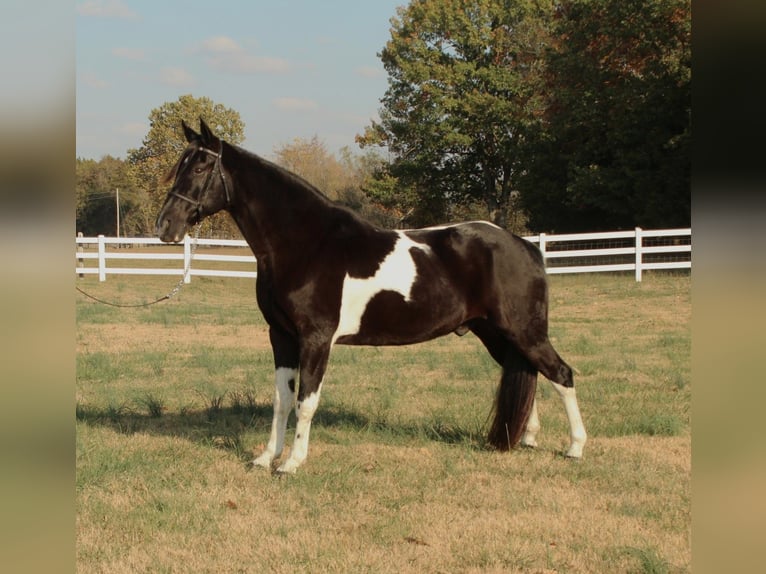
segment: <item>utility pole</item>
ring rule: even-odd
[[[119,188],[116,188],[116,228],[117,228],[116,232],[116,236],[119,240],[120,234],[120,216],[119,193]]]

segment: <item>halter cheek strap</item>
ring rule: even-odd
[[[221,162],[223,146],[223,142],[221,142],[221,152],[216,152],[200,146],[199,150],[215,157],[215,164],[212,171],[208,175],[204,184],[202,191],[199,195],[199,199],[193,199],[187,196],[181,194],[175,191],[171,191],[170,194],[178,198],[191,203],[200,211],[202,207],[202,200],[207,193],[211,183],[213,174],[217,170],[224,188],[226,199],[226,206],[231,206],[231,200],[229,187],[225,176],[221,167]]]

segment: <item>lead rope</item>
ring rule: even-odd
[[[85,296],[99,303],[114,307],[125,308],[130,308],[147,307],[172,298],[180,291],[186,280],[190,271],[193,258],[196,252],[201,226],[201,224],[197,224],[191,248],[189,259],[181,278],[174,288],[167,294],[153,301],[139,304],[124,304],[111,302],[103,300],[92,295],[77,287],[75,289]]]

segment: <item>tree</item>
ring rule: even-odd
[[[342,148],[339,158],[328,151],[324,143],[315,135],[309,140],[298,138],[274,150],[276,163],[307,180],[329,198],[361,214],[371,221],[385,227],[393,226],[397,219],[380,206],[374,204],[364,191],[365,185],[373,180],[373,176],[384,163],[381,157],[374,153],[368,153],[360,156],[352,154],[348,148]]]
[[[357,140],[362,146],[385,145],[394,157],[388,175],[394,179],[398,188],[414,193],[418,200],[411,224],[426,224],[448,219],[456,206],[481,203],[486,217],[501,225],[507,222],[517,181],[523,171],[523,149],[529,132],[535,128],[543,109],[541,94],[543,48],[547,42],[546,22],[551,11],[551,2],[526,0],[414,0],[392,20],[391,38],[379,55],[389,76],[389,86],[383,98],[379,122],[373,122]]]
[[[117,204],[116,197],[118,189],[120,196],[120,235],[134,235],[132,216],[139,204],[139,194],[127,164],[123,160],[105,155],[100,161],[77,158],[75,175],[76,197],[76,229],[91,237],[99,234],[115,235],[117,231],[116,226],[117,219],[116,214]]]
[[[553,30],[555,41],[548,55],[547,79],[549,98],[546,108],[545,124],[530,149],[527,174],[521,182],[522,200],[536,229],[567,231],[644,227],[690,226],[691,53],[690,38],[690,0],[567,0],[561,4]]]
[[[181,125],[182,119],[191,125],[196,125],[202,117],[217,135],[231,144],[240,145],[244,139],[244,125],[238,112],[215,103],[207,97],[196,98],[191,95],[183,95],[175,102],[166,103],[152,110],[149,116],[150,128],[140,148],[128,150],[128,161],[138,186],[143,193],[137,219],[141,219],[137,227],[144,234],[150,235],[154,233],[154,222],[167,192],[167,186],[161,182],[181,155],[187,144]],[[205,220],[203,224],[207,235],[232,236],[238,233],[234,224],[225,214],[219,214]]]
[[[354,174],[343,167],[333,155],[327,149],[324,143],[315,135],[310,140],[296,138],[290,143],[282,146],[274,150],[276,163],[307,180],[331,199],[337,201],[344,189],[354,184]]]

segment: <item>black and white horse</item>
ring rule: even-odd
[[[540,426],[535,399],[538,371],[550,380],[563,400],[570,427],[569,457],[581,457],[586,437],[575,394],[572,371],[552,347],[548,337],[548,299],[546,275],[541,254],[532,244],[490,223],[474,222],[405,231],[380,229],[334,203],[303,179],[241,148],[221,140],[201,121],[199,134],[184,123],[183,127],[188,145],[167,180],[174,182],[157,219],[157,233],[164,242],[179,242],[191,226],[222,209],[230,213],[257,259],[256,300],[268,324],[276,371],[273,424],[266,450],[252,464],[269,469],[283,451],[288,414],[295,403],[297,421],[293,448],[276,472],[293,473],[307,458],[311,421],[317,408],[330,352],[334,345],[401,345],[421,342],[448,334],[474,332],[503,370],[487,442],[501,451],[518,445],[534,446]]]

